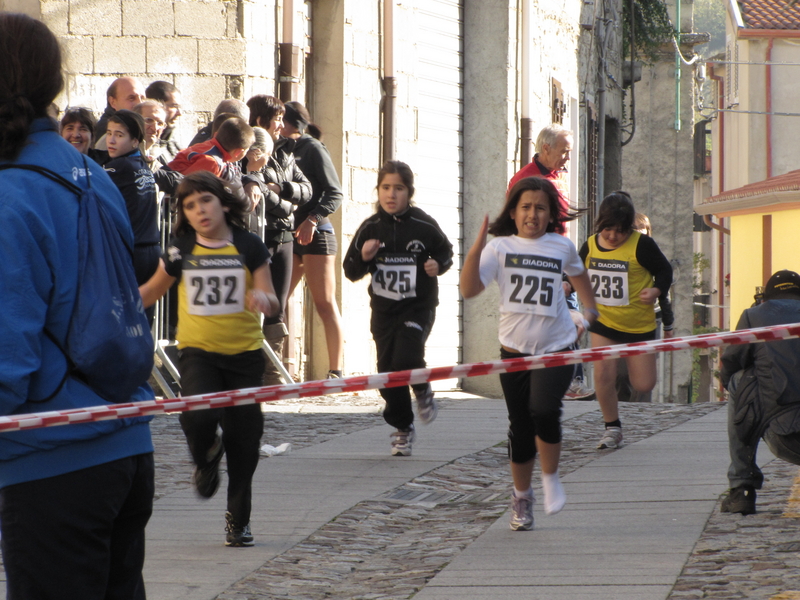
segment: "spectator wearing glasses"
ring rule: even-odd
[[[161,134],[167,126],[167,110],[160,101],[149,99],[135,106],[134,111],[143,118],[145,125],[144,147],[142,153],[144,161],[153,173],[154,179],[160,190],[170,195],[174,195],[175,189],[183,177],[180,173],[172,170],[167,167],[169,160],[165,145],[160,144],[160,138]]]
[[[167,156],[168,163],[183,149],[177,140],[176,129],[178,119],[182,116],[181,94],[177,87],[169,82],[161,80],[151,83],[145,90],[146,98],[160,101],[166,109],[165,127],[160,134],[159,144]]]

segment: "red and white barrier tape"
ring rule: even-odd
[[[576,364],[623,357],[696,348],[711,348],[729,344],[740,344],[778,340],[800,337],[800,323],[766,327],[604,347],[511,359],[482,362],[444,367],[427,368],[376,374],[221,392],[188,397],[99,406],[71,410],[34,413],[0,417],[0,432],[24,430],[62,425],[184,411],[245,405],[291,398],[316,396],[408,385],[446,379],[472,377],[504,372],[510,372]]]

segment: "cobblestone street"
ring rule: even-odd
[[[293,599],[394,600],[411,598],[469,544],[479,537],[507,510],[510,492],[505,442],[438,467],[377,498],[360,502],[217,596],[219,600]],[[799,467],[775,460],[765,467],[765,487],[758,495],[758,514],[745,517],[719,512],[719,501],[668,599],[693,600],[703,598],[739,598],[781,600],[800,599],[800,498],[790,496]],[[293,451],[382,423],[379,397],[356,396],[284,401],[275,404],[267,414],[263,443],[277,445],[290,441]],[[160,415],[153,420],[152,429],[156,453],[156,499],[189,487],[192,467],[176,415]],[[671,405],[652,404],[621,404],[627,444],[725,407],[719,404]],[[561,472],[564,476],[597,458],[594,442],[598,433],[599,411],[592,411],[565,421]],[[443,399],[442,406],[460,400]]]
[[[457,554],[487,529],[509,506],[509,479],[505,443],[456,461],[411,481],[379,501],[360,502],[301,543],[219,595],[219,600],[249,600],[279,598],[303,600],[331,599],[356,600],[410,598]],[[785,515],[797,467],[775,460],[764,469],[766,483],[758,498],[758,514],[745,517],[720,513],[718,505],[669,599],[729,598],[780,599],[800,598],[791,591],[800,589],[800,522],[797,512]],[[274,412],[267,414],[264,441],[276,445],[287,441],[298,448],[381,423],[379,398],[338,398],[335,403],[375,407],[375,413],[330,413]],[[156,418],[153,427],[157,456],[157,495],[167,494],[178,486],[188,486],[191,467],[175,415]],[[627,444],[725,406],[717,404],[670,405],[621,404]],[[566,474],[597,457],[593,442],[598,433],[599,412],[592,412],[565,422],[561,474]],[[283,401],[283,409],[309,405],[306,401]],[[331,399],[319,399],[320,404],[330,404]],[[423,501],[413,501],[424,493]]]

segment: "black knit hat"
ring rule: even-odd
[[[284,121],[288,123],[302,132],[311,121],[311,117],[307,110],[301,103],[294,101],[289,101],[284,104],[285,113],[284,114]]]
[[[787,297],[795,297],[800,298],[800,275],[795,272],[787,270],[782,270],[773,274],[768,281],[763,296],[765,300],[776,299]]]
[[[136,139],[141,143],[143,143],[145,136],[145,125],[144,120],[141,115],[132,111],[125,109],[117,110],[112,116],[112,120],[116,118],[123,123],[128,130],[131,138]]]

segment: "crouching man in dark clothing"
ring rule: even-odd
[[[800,466],[800,338],[780,341],[729,346],[722,356],[721,381],[730,393],[728,427],[731,464],[728,473],[731,490],[720,508],[724,512],[740,513],[744,515],[755,513],[756,491],[762,487],[763,475],[756,463],[756,450],[761,437],[776,457]],[[783,269],[775,273],[769,280],[764,292],[764,302],[744,311],[737,325],[737,330],[783,324],[800,323],[800,274]]]

